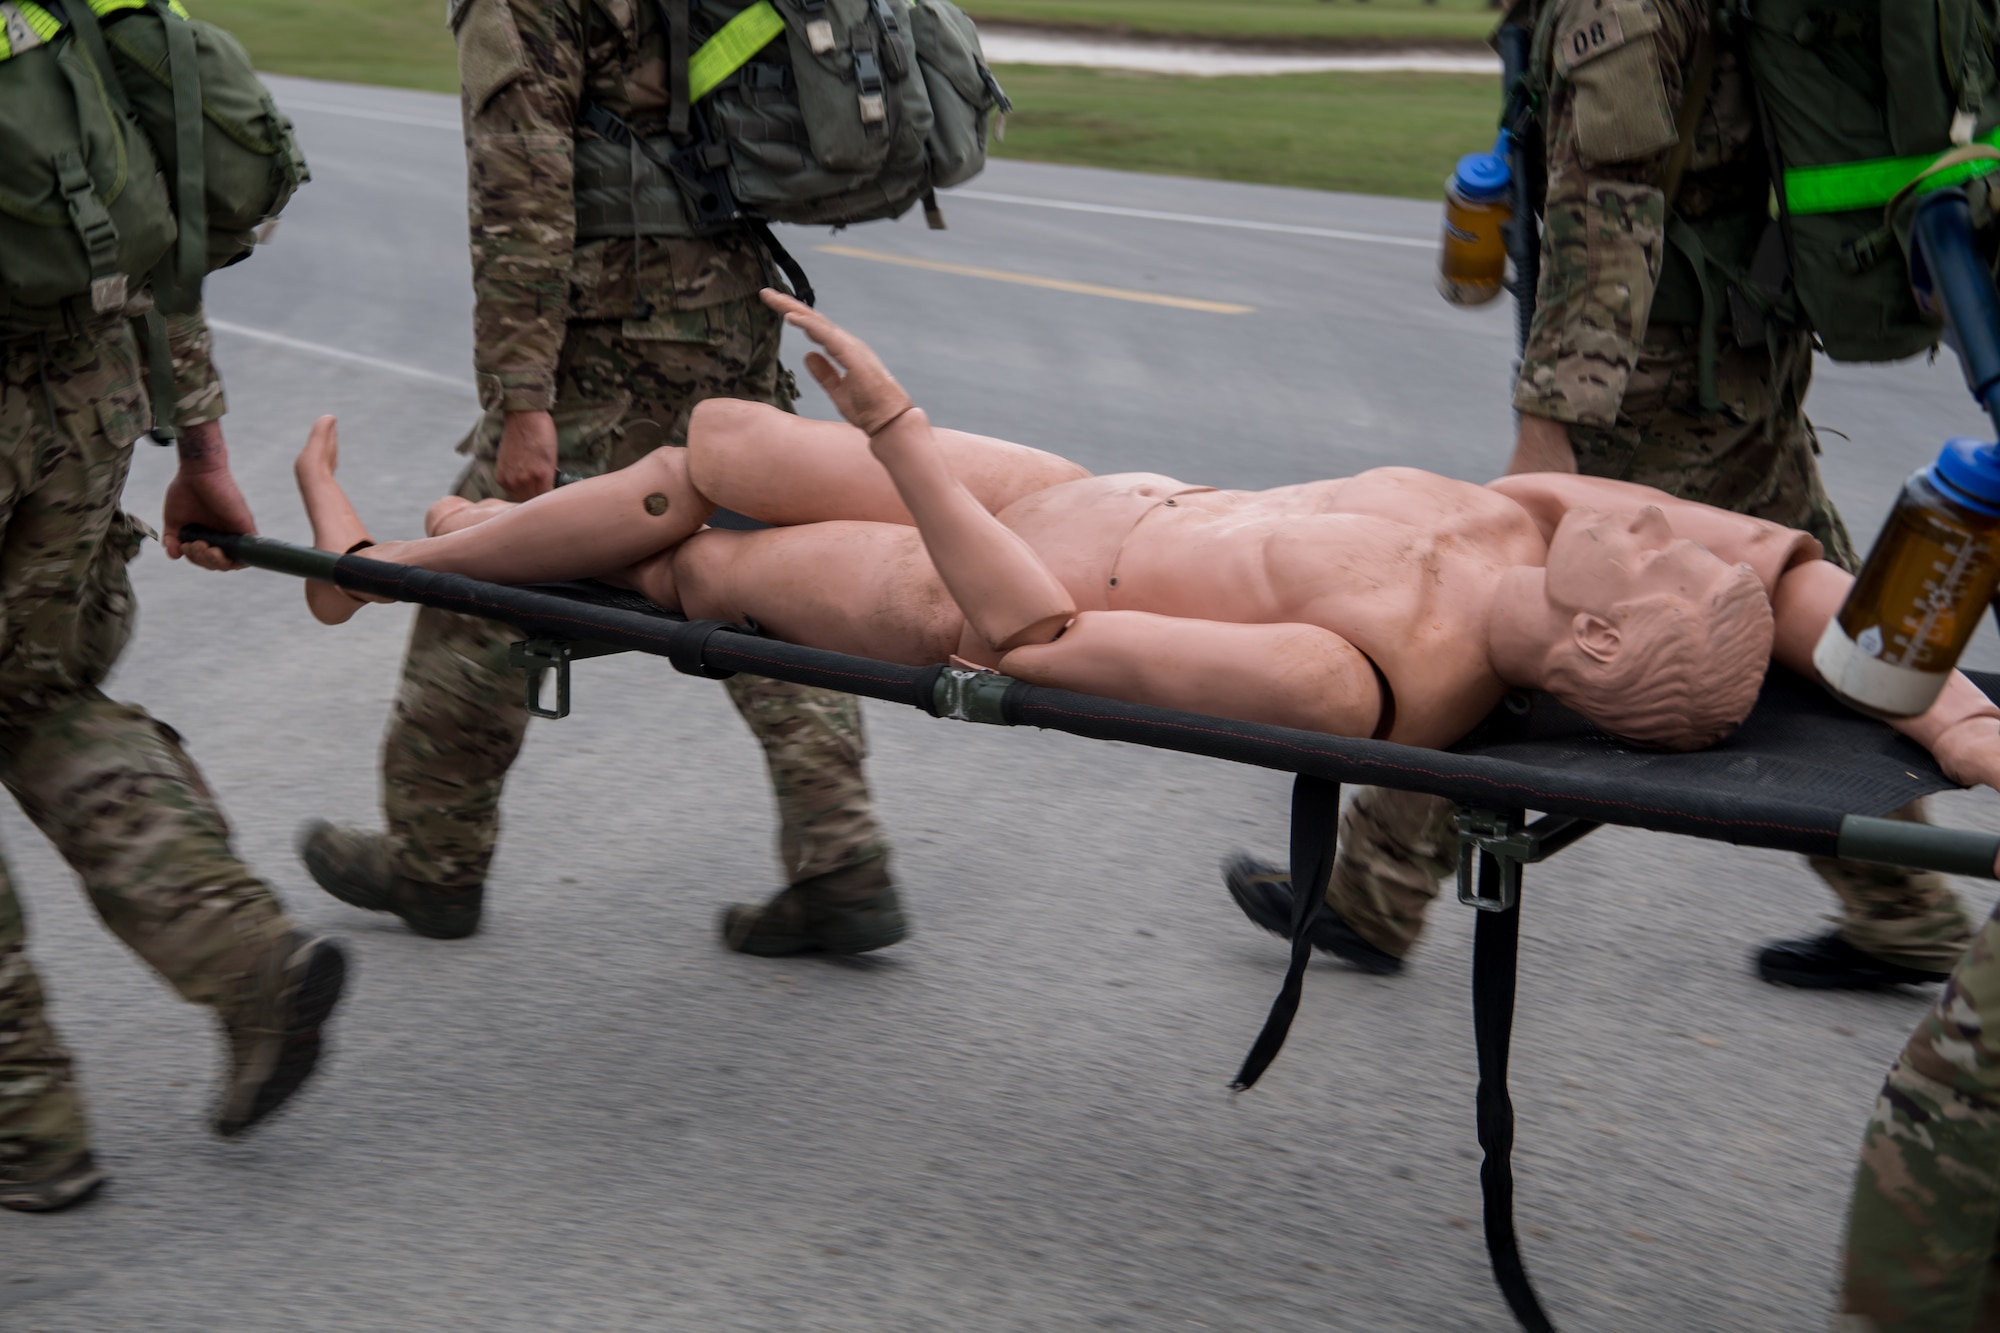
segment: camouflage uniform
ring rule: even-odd
[[[1706,25],[1708,6],[1698,0],[1559,0],[1544,116],[1548,181],[1538,306],[1513,396],[1517,410],[1566,423],[1581,473],[1626,480],[1806,530],[1822,541],[1827,558],[1851,570],[1857,566],[1851,541],[1818,476],[1816,438],[1801,409],[1812,371],[1810,342],[1804,333],[1778,337],[1771,347],[1740,348],[1725,320],[1714,381],[1721,412],[1701,409],[1698,329],[1650,318],[1667,251],[1667,201],[1659,184],[1671,150],[1684,73]],[[1457,864],[1448,803],[1434,798],[1363,788],[1343,816],[1339,856],[1327,900],[1360,936],[1398,958],[1412,948],[1439,882]],[[1970,927],[1945,881],[1938,876],[1814,857],[1811,863],[1844,905],[1843,936],[1871,957],[1936,972],[1949,971],[1970,938]],[[1722,217],[1765,206],[1768,178],[1745,77],[1724,42],[1675,208],[1686,219]]]
[[[1933,1009],[1913,1034],[1886,1081],[1867,1128],[1849,1218],[1840,1333],[1995,1333],[2000,1330],[2000,910],[1974,939]]]
[[[76,337],[0,341],[0,781],[75,870],[105,924],[191,1003],[226,1006],[244,993],[254,970],[292,928],[274,896],[230,851],[225,821],[173,730],[136,707],[111,701],[97,689],[129,638],[136,606],[126,572],[146,530],[118,507],[134,442],[150,423],[141,360],[128,324],[115,318]],[[19,1176],[83,1150],[87,1135],[69,1056],[46,1023],[42,988],[26,953],[22,908],[0,864],[0,1176]],[[224,408],[199,321],[178,321],[176,343],[182,425],[216,420]]]
[[[624,467],[660,445],[683,445],[692,408],[706,397],[727,396],[791,406],[792,380],[779,364],[780,321],[755,298],[767,279],[762,251],[746,237],[576,239],[571,152],[583,97],[593,99],[646,133],[666,112],[665,46],[651,27],[656,8],[624,0],[472,0],[453,6],[460,47],[475,292],[475,357],[484,418],[459,448],[471,458],[455,493],[474,500],[502,495],[493,469],[507,411],[552,411],[558,427],[560,470],[584,476]],[[507,666],[507,645],[519,635],[493,622],[427,609],[418,612],[384,749],[384,794],[392,863],[408,878],[445,889],[469,889],[484,882],[498,831],[499,794],[527,724],[520,671]],[[858,705],[852,696],[739,675],[725,686],[766,753],[779,808],[784,872],[789,883],[882,861],[887,854],[862,770],[865,747]]]

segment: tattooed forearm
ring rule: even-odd
[[[209,422],[197,425],[182,427],[176,440],[178,455],[182,468],[193,471],[209,471],[228,468],[227,452],[219,422]]]

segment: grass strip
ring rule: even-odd
[[[1390,73],[1322,73],[1260,77],[1194,78],[1091,69],[1008,66],[995,71],[1018,110],[1007,120],[1006,139],[991,146],[995,156],[1137,171],[1354,192],[1437,199],[1457,157],[1491,144],[1499,114],[1498,78]]]
[[[456,50],[441,0],[192,0],[189,7],[194,16],[227,29],[245,44],[259,70],[315,78],[455,93],[458,89]]]
[[[1497,79],[1476,76],[1382,73],[1323,73],[1277,76],[1198,78],[1067,67],[1006,66],[997,72],[1017,106],[996,156],[1291,186],[1433,198],[1457,156],[1490,143],[1498,112]],[[277,73],[450,92],[456,91],[456,53],[439,4],[394,0],[195,0],[196,14],[231,30],[245,43],[260,69]],[[1285,0],[1231,0],[1245,8],[1291,9]],[[1082,8],[1118,0],[1062,0]]]
[[[1482,0],[1247,0],[961,0],[975,20],[1080,28],[1158,36],[1310,46],[1437,43],[1459,45],[1484,39],[1500,15]]]

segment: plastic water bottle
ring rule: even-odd
[[[1939,694],[2000,585],[2000,447],[1962,437],[1947,442],[1935,464],[1911,475],[1838,615],[1828,625],[1815,650],[1812,662],[1829,690],[1854,707],[1884,717],[1911,717],[1925,712]]]
[[[1511,169],[1498,144],[1493,150],[1463,156],[1446,184],[1442,238],[1437,284],[1440,294],[1451,304],[1465,306],[1484,304],[1498,297],[1504,289],[1507,254],[1503,228],[1511,217]]]

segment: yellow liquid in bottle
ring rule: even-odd
[[[1815,651],[1814,662],[1832,692],[1859,709],[1895,718],[1921,714],[1936,699],[2000,585],[2000,521],[1951,502],[1918,475],[1906,487],[1848,597]]]
[[[1502,293],[1507,259],[1503,228],[1512,216],[1507,199],[1473,200],[1461,194],[1454,183],[1447,183],[1443,235],[1437,284],[1441,296],[1454,305],[1476,305],[1491,301]]]

